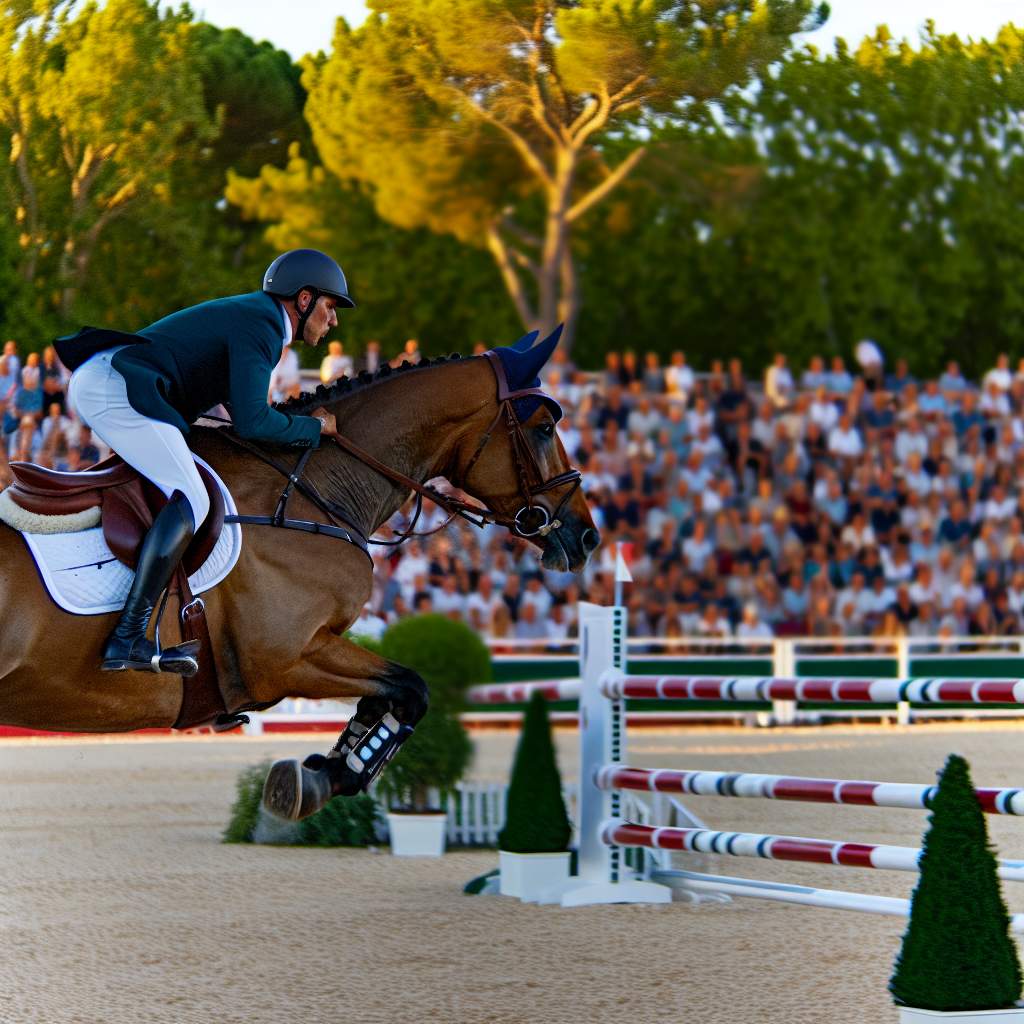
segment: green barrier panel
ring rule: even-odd
[[[773,671],[772,660],[761,657],[701,657],[683,658],[663,657],[655,658],[639,656],[630,658],[628,662],[629,671],[644,674],[687,675],[743,675],[770,676]],[[507,660],[499,655],[492,659],[494,681],[499,683],[553,679],[572,678],[579,672],[577,659],[544,658]],[[647,701],[628,701],[626,710],[653,713],[680,711],[721,711],[738,712],[763,709],[769,705],[757,703],[667,701],[658,703],[656,709]],[[525,704],[503,704],[499,705],[472,705],[473,712],[512,712],[525,710]],[[548,704],[551,711],[576,711],[576,702],[559,701]]]
[[[798,658],[795,662],[796,675],[802,677],[841,678],[896,678],[898,674],[898,661],[891,657],[879,657],[849,658],[838,656],[829,658]]]
[[[939,655],[923,655],[910,659],[910,671],[913,676],[929,678],[1018,678],[1024,675],[1024,658],[1006,654],[994,655],[972,654],[968,656],[946,657]],[[1013,709],[1020,706],[1012,704],[988,704],[987,709]],[[946,706],[954,709],[976,707],[976,705],[954,704]]]
[[[940,655],[918,656],[910,660],[910,671],[913,676],[929,678],[1016,678],[1024,676],[1024,657],[1008,655],[989,656],[971,654],[970,656],[952,657],[944,657]]]
[[[578,676],[578,660],[575,656],[563,658],[543,658],[516,660],[506,660],[500,656],[492,658],[493,682],[500,683],[569,678]]]
[[[773,675],[773,663],[770,658],[756,657],[739,658],[734,655],[718,657],[660,658],[631,657],[628,661],[628,668],[631,673],[656,675],[769,676]],[[655,708],[650,701],[628,700],[626,704],[627,712],[644,712],[649,713],[719,711],[739,713],[766,709],[770,705],[760,702],[683,701],[658,701]]]

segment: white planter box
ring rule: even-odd
[[[447,815],[443,813],[409,814],[388,813],[387,818],[392,854],[398,856],[440,857],[444,853]]]
[[[935,1024],[939,1021],[944,1021],[948,1024],[1024,1024],[1024,1008],[966,1011],[935,1011],[904,1006],[899,1008],[899,1024]]]
[[[567,881],[569,877],[570,855],[569,851],[552,853],[518,853],[499,851],[500,877],[500,891],[502,895],[516,896],[525,901],[535,901],[540,899],[544,892]]]

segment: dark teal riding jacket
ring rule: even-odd
[[[297,447],[318,447],[321,423],[314,417],[289,415],[269,407],[267,400],[271,375],[281,356],[284,330],[283,310],[276,300],[262,291],[205,302],[169,315],[132,335],[86,328],[75,336],[59,339],[56,346],[61,359],[73,370],[98,350],[128,344],[113,357],[112,364],[125,378],[129,402],[141,415],[172,424],[188,434],[189,426],[206,411],[221,403],[230,407],[235,430],[241,437]]]

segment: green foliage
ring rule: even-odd
[[[357,645],[375,654],[381,654],[381,641],[371,636],[362,634],[354,634],[347,632],[345,637]]]
[[[16,229],[11,264],[14,280],[0,307],[0,330],[37,348],[55,334],[84,322],[135,329],[183,305],[256,287],[271,255],[256,226],[222,203],[227,168],[256,173],[264,161],[284,161],[290,141],[307,139],[299,71],[288,55],[238,32],[192,23],[189,9],[165,14],[146,0],[112,0],[104,5],[45,2],[14,6],[0,15],[0,146],[9,152],[0,180],[0,284],[6,284],[6,228]]]
[[[977,375],[1024,333],[1024,130],[1024,31],[1007,25],[993,41],[964,41],[929,28],[914,48],[881,29],[853,46],[840,41],[830,54],[789,45],[794,31],[824,14],[812,0],[712,0],[691,6],[671,0],[374,0],[371,17],[355,32],[340,21],[331,54],[301,62],[240,32],[195,22],[189,8],[163,13],[152,0],[117,0],[96,4],[43,0],[4,6],[0,18],[0,335],[34,347],[85,322],[134,330],[178,307],[255,287],[276,250],[312,244],[339,257],[361,304],[343,322],[342,335],[352,353],[376,336],[389,354],[414,335],[429,355],[509,339],[526,323],[577,318],[576,362],[595,368],[610,348],[687,349],[695,366],[728,351],[756,370],[781,348],[798,364],[814,353],[844,353],[865,335],[931,373],[949,356]]]
[[[331,847],[344,846],[369,846],[376,841],[376,824],[380,814],[376,801],[365,793],[351,797],[340,797],[332,799],[319,811],[299,824],[298,842],[304,845]]]
[[[999,888],[996,859],[988,841],[987,828],[973,788],[966,760],[951,754],[941,774],[920,863],[920,879],[913,897],[911,918],[889,987],[898,1004],[942,1011],[1001,1009],[1013,1006],[1021,992],[1021,971],[1014,944],[1008,933],[1009,916]]]
[[[582,276],[581,359],[594,366],[609,348],[667,349],[683,347],[699,365],[723,352],[742,357],[755,372],[781,349],[798,365],[813,353],[849,355],[857,339],[876,338],[891,360],[906,355],[917,372],[936,373],[945,358],[958,358],[967,372],[978,375],[1019,338],[1024,310],[1024,270],[1024,227],[1015,212],[1024,200],[1024,138],[1016,119],[1024,94],[1020,65],[1024,33],[1007,26],[994,42],[967,43],[929,31],[917,49],[893,41],[884,28],[854,49],[840,43],[832,55],[799,49],[761,75],[756,89],[726,94],[716,118],[692,126],[662,125],[651,131],[648,157],[632,178],[585,228],[579,241],[587,269]]]
[[[422,229],[407,230],[384,222],[363,190],[341,181],[301,155],[301,146],[292,145],[284,166],[265,165],[255,178],[229,172],[226,197],[238,214],[265,233],[267,252],[300,247],[318,247],[335,255],[343,265],[359,307],[345,316],[342,329],[347,351],[358,352],[366,339],[383,339],[385,348],[398,348],[407,337],[416,337],[427,355],[459,350],[468,353],[475,341],[484,340],[490,344],[515,337],[519,326],[512,305],[502,298],[501,280],[490,262],[455,239]],[[349,325],[358,338],[349,340]],[[320,358],[310,350],[310,360]]]
[[[534,692],[525,712],[522,731],[516,750],[507,798],[506,823],[498,838],[499,849],[509,852],[524,853],[560,852],[568,848],[571,831],[563,799],[546,700],[541,692]]]
[[[266,41],[257,43],[236,28],[225,29],[201,23],[194,27],[193,38],[202,84],[204,102],[209,116],[218,119],[220,130],[212,145],[213,151],[205,162],[220,173],[206,185],[218,199],[224,180],[223,169],[230,168],[242,174],[257,174],[265,164],[284,165],[291,142],[306,143],[309,132],[302,114],[307,94],[300,83],[301,72],[289,55]]]
[[[334,798],[319,811],[301,822],[281,828],[277,820],[269,842],[275,843],[332,847],[372,845],[376,840],[375,827],[380,810],[372,797],[363,794],[350,798]],[[231,809],[229,822],[222,835],[224,843],[248,843],[268,840],[257,837],[263,788],[272,761],[268,760],[243,770],[236,779],[236,797]]]
[[[432,787],[442,794],[452,791],[464,775],[472,759],[473,750],[470,738],[456,715],[439,707],[431,706],[410,737],[381,775],[376,785],[377,791],[389,806],[419,812],[437,810],[430,805],[428,792]]]
[[[263,787],[272,762],[268,760],[242,770],[236,781],[236,797],[231,809],[228,825],[221,836],[224,843],[245,843],[252,842],[252,836],[259,819]]]
[[[427,683],[430,691],[430,708],[412,735],[382,774],[376,786],[391,804],[421,811],[429,809],[427,790],[450,791],[463,776],[472,758],[472,744],[458,717],[464,691],[470,684],[491,679],[491,661],[486,645],[469,627],[438,615],[424,615],[404,619],[390,626],[384,634],[381,647],[382,656],[417,671]]]
[[[689,122],[710,101],[781,58],[793,33],[818,24],[828,11],[808,0],[782,0],[753,4],[745,0],[707,0],[698,6],[663,0],[624,4],[617,0],[530,0],[373,0],[371,17],[355,32],[339,20],[331,56],[305,62],[303,81],[309,93],[306,112],[320,161],[339,180],[365,185],[381,217],[400,227],[448,234],[490,253],[521,320],[527,325],[567,321],[566,346],[571,342],[579,306],[573,240],[577,223],[627,179],[647,151],[640,138],[655,124]],[[615,148],[626,150],[614,165],[608,158]]]
[[[466,625],[438,614],[408,617],[391,625],[384,634],[380,651],[384,657],[413,669],[421,675],[428,684],[432,707],[454,712],[462,708],[462,695],[468,686],[491,680],[492,672],[489,650],[479,636]]]
[[[203,143],[212,139],[216,129],[203,106],[199,76],[196,70],[189,12],[161,14],[156,5],[142,0],[112,0],[102,5],[73,6],[52,0],[37,4],[8,6],[0,15],[0,129],[6,137],[14,172],[3,215],[19,225],[19,272],[28,287],[34,320],[41,324],[70,327],[79,290],[88,283],[98,248],[115,221],[168,203],[174,167],[197,159]]]

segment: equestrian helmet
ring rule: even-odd
[[[353,309],[356,304],[349,295],[346,278],[341,268],[331,257],[316,249],[295,249],[278,256],[267,269],[263,278],[262,291],[278,297],[293,298],[304,289],[309,289],[316,295],[327,295],[335,299],[340,306]]]

